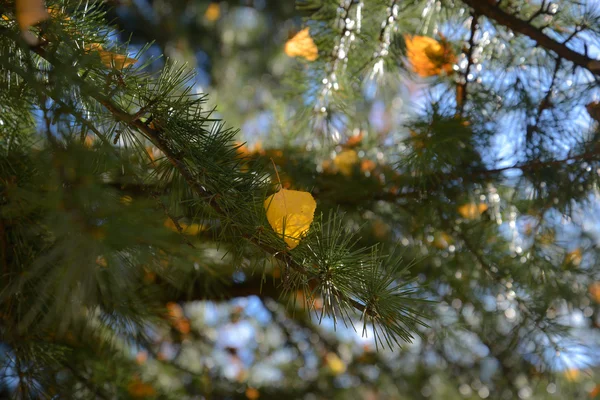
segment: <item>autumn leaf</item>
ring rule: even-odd
[[[245,392],[246,397],[250,400],[255,400],[259,398],[260,396],[260,394],[258,390],[254,388],[250,387],[248,387]]]
[[[130,58],[124,55],[111,52],[111,51],[104,50],[103,46],[99,43],[93,43],[86,46],[86,50],[90,52],[93,51],[97,52],[102,62],[106,67],[110,68],[121,69],[126,68],[136,63],[139,60],[132,58]]]
[[[583,254],[581,249],[580,248],[576,248],[576,249],[566,254],[565,259],[565,263],[577,266],[581,263]]]
[[[344,150],[337,155],[333,161],[334,165],[339,172],[346,176],[352,175],[354,165],[358,163],[359,159],[357,152],[354,150]]]
[[[49,15],[44,0],[16,0],[16,19],[18,24],[22,31],[26,31],[30,27],[49,18]]]
[[[452,72],[453,66],[456,60],[455,56],[447,42],[443,41],[441,43],[432,38],[424,36],[414,36],[404,35],[407,51],[407,56],[412,66],[413,71],[422,77],[429,77],[439,75],[443,70],[447,73]]]
[[[125,205],[130,205],[132,203],[133,199],[131,196],[127,195],[120,197],[120,203],[124,204]]]
[[[287,41],[285,45],[284,50],[287,55],[291,57],[302,57],[310,61],[315,61],[318,57],[318,49],[314,42],[309,33],[309,28],[307,27],[298,32],[297,34]]]
[[[348,138],[345,143],[344,146],[350,148],[360,145],[364,137],[364,133],[365,132],[361,131],[356,135],[354,135]]]
[[[185,222],[180,222],[179,225],[182,228],[181,233],[187,235],[194,236],[203,231],[206,230],[206,227],[200,224],[195,223],[189,224],[183,223]],[[167,218],[164,223],[164,226],[171,230],[175,232],[179,232],[178,228],[174,222],[171,218]]]
[[[567,380],[571,382],[575,382],[580,380],[581,376],[581,374],[579,370],[574,368],[571,368],[564,371],[564,375]]]
[[[152,385],[142,382],[138,377],[134,377],[128,385],[127,389],[132,398],[145,398],[155,396],[156,392]]]
[[[334,353],[328,353],[325,357],[326,364],[330,372],[334,375],[339,375],[343,374],[346,370],[346,364]]]
[[[211,2],[207,8],[204,17],[206,20],[211,22],[215,21],[220,17],[221,13],[220,7],[219,3]]]
[[[459,214],[464,218],[469,219],[476,219],[484,213],[488,208],[487,204],[483,203],[477,204],[471,203],[461,205],[458,209]]]
[[[433,245],[437,248],[441,250],[448,248],[448,247],[452,242],[452,237],[448,234],[445,232],[437,232],[434,236]]]
[[[360,168],[363,173],[371,172],[375,169],[377,165],[374,161],[366,159],[364,160],[362,160],[361,163]]]
[[[591,297],[596,303],[600,304],[600,282],[595,282],[589,285],[588,291]]]
[[[267,219],[273,230],[282,236],[290,249],[295,248],[304,234],[308,231],[313,220],[316,207],[316,203],[313,197],[309,192],[284,189],[281,190],[267,198],[264,203]]]

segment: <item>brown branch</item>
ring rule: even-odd
[[[457,89],[457,99],[458,113],[461,117],[464,113],[464,109],[467,97],[467,90],[468,82],[470,71],[474,63],[473,56],[474,50],[476,45],[475,42],[475,36],[478,26],[478,16],[476,13],[472,13],[472,19],[470,29],[470,34],[468,43],[469,47],[466,53],[466,55],[468,62],[464,75],[464,82],[460,84]]]
[[[580,67],[589,70],[593,75],[600,76],[600,61],[591,58],[584,54],[579,53],[571,49],[565,45],[546,35],[541,29],[537,28],[526,21],[507,13],[494,4],[484,0],[463,0],[463,2],[469,6],[477,13],[483,15],[512,30],[513,31],[524,35],[535,41],[538,45],[554,52],[560,57],[571,62]]]

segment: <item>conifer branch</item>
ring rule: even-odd
[[[533,40],[539,45],[554,52],[560,57],[572,62],[576,65],[589,71],[598,78],[600,75],[600,61],[592,59],[585,54],[578,53],[565,45],[546,35],[542,29],[537,28],[526,21],[507,13],[490,1],[480,0],[463,0],[463,2],[469,6],[477,13],[485,16],[510,29],[515,32],[522,34]]]
[[[163,136],[161,130],[154,129],[140,120],[138,116],[130,114],[98,91],[91,87],[82,79],[78,79],[78,83],[82,88],[89,89],[88,94],[111,113],[115,119],[140,132],[160,150],[164,153],[169,162],[174,166],[192,189],[220,216],[227,216],[226,211],[222,209],[216,201],[217,195],[212,193],[198,182],[194,174],[184,162],[180,160]],[[294,260],[287,252],[283,252],[259,240],[252,235],[243,232],[242,237],[254,245],[303,275],[308,275],[306,268]],[[331,293],[342,299],[358,311],[370,315],[373,311],[358,301],[344,295],[339,290],[335,289]],[[47,52],[43,46],[30,46],[30,49],[50,63],[58,65],[59,61],[53,59]],[[311,280],[320,281],[317,277],[311,275]]]

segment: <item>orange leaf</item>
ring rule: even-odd
[[[207,20],[212,22],[217,20],[220,16],[221,12],[219,3],[211,2],[207,8],[206,13],[205,11],[204,18]]]
[[[309,28],[307,27],[300,31],[294,36],[286,42],[284,50],[287,55],[291,57],[302,57],[310,61],[315,61],[318,57],[318,49],[314,42],[309,33]]]
[[[103,46],[99,43],[93,43],[86,46],[87,51],[96,51],[100,57],[101,60],[104,65],[109,68],[121,69],[126,68],[136,63],[139,60],[132,58],[130,58],[124,55],[111,52],[103,49]]]
[[[459,214],[464,218],[469,219],[476,219],[484,213],[488,208],[487,204],[483,203],[478,204],[470,203],[469,204],[465,204],[459,207],[458,210]]]
[[[413,71],[422,77],[429,77],[441,74],[442,70],[448,73],[452,72],[456,58],[449,45],[444,41],[441,43],[432,38],[424,36],[413,36],[405,35],[405,39],[408,58],[412,66]]]
[[[16,19],[22,31],[26,31],[30,27],[49,18],[49,16],[44,0],[16,0]]]

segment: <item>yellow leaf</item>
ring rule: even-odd
[[[47,11],[49,15],[53,18],[58,19],[70,20],[70,17],[66,16],[61,10],[61,9],[55,6],[50,6],[52,7],[48,7]]]
[[[578,369],[572,368],[564,371],[564,375],[567,380],[571,382],[579,381],[580,379],[580,372]]]
[[[204,226],[196,223],[188,224],[182,222],[178,224],[182,229],[181,233],[187,235],[194,236],[201,232],[205,230]],[[179,232],[176,225],[171,218],[167,218],[164,223],[164,226],[171,230],[175,232]]]
[[[125,205],[130,205],[132,203],[133,199],[131,196],[127,195],[120,197],[120,202]]]
[[[44,0],[16,0],[16,19],[22,31],[26,31],[30,27],[49,18],[49,16]]]
[[[566,254],[565,259],[565,263],[570,264],[577,266],[581,263],[582,259],[582,250],[579,248],[576,249]]]
[[[103,49],[102,45],[98,43],[93,43],[86,46],[87,51],[96,51],[100,57],[101,60],[104,65],[109,68],[121,69],[126,68],[136,63],[139,60],[132,58],[130,58],[124,55],[111,52]]]
[[[93,144],[95,140],[94,136],[87,134],[84,140],[84,146],[89,148],[92,147]]]
[[[484,212],[488,209],[487,204],[483,203],[478,204],[470,203],[469,204],[465,204],[459,207],[458,210],[459,214],[464,218],[469,219],[477,219]]]
[[[308,192],[292,190],[282,189],[280,191],[268,197],[264,203],[267,219],[275,232],[281,235],[291,250],[298,245],[301,238],[308,230],[314,218],[314,214],[316,207],[316,203],[312,195]]]
[[[219,3],[211,2],[208,7],[204,15],[205,19],[212,22],[217,20],[220,16],[221,12]]]
[[[405,39],[408,58],[412,66],[413,71],[422,77],[428,77],[438,75],[443,71],[450,73],[456,60],[456,58],[449,45],[445,42],[441,43],[432,38],[424,36],[413,36],[405,35]]]
[[[338,171],[344,175],[348,176],[352,175],[353,170],[354,166],[359,160],[358,153],[354,150],[344,150],[337,155],[333,161],[334,164]]]
[[[335,375],[339,375],[344,373],[346,370],[346,366],[344,362],[334,353],[328,353],[325,358],[328,369]]]
[[[294,36],[286,42],[284,50],[287,55],[291,57],[302,57],[310,61],[315,61],[318,57],[318,49],[314,42],[309,33],[309,28],[307,27],[300,31]]]
[[[434,235],[433,245],[437,248],[441,250],[446,249],[452,242],[452,237],[445,232],[439,232]]]

